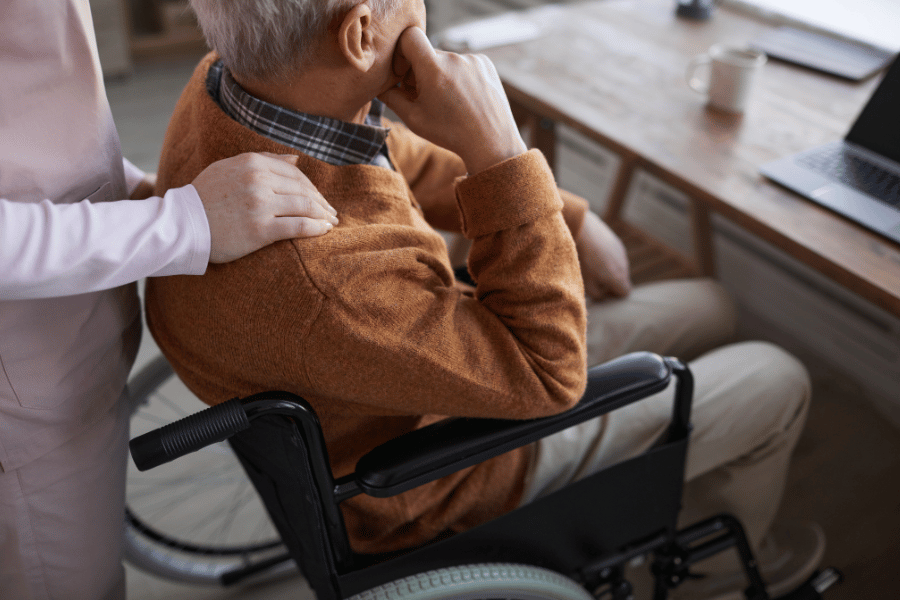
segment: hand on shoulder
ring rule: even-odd
[[[267,153],[246,153],[218,161],[210,165],[192,181],[204,206],[210,229],[211,241],[210,263],[224,263],[240,258],[276,241],[293,238],[311,237],[325,234],[337,224],[336,212],[300,170],[296,166],[296,157],[288,155],[283,156]]]

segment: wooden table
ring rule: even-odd
[[[685,70],[690,59],[717,42],[745,43],[775,25],[719,7],[711,21],[694,23],[674,16],[674,0],[604,0],[558,6],[539,15],[547,34],[537,40],[491,49],[484,52],[494,61],[517,116],[531,123],[532,143],[554,160],[555,125],[562,122],[618,154],[622,158],[605,217],[634,244],[633,235],[647,243],[632,252],[645,253],[651,261],[669,260],[669,274],[714,273],[715,262],[710,213],[718,213],[893,314],[900,315],[900,247],[766,180],[757,171],[767,161],[842,137],[876,85],[877,78],[855,84],[772,60],[765,66],[749,110],[741,117],[706,109],[703,99],[685,85]],[[668,250],[668,260],[651,257],[661,246],[623,222],[619,215],[635,170],[643,169],[690,196],[696,258],[693,266]]]

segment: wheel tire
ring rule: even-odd
[[[125,558],[133,566],[162,578],[187,583],[223,585],[222,577],[235,570],[252,567],[286,552],[251,484],[229,446],[223,442],[142,474],[129,462],[126,496],[126,520],[124,530]],[[128,391],[132,404],[132,437],[166,424],[194,411],[195,407],[181,408],[170,396],[181,398],[189,395],[163,356],[157,356],[129,380]],[[290,560],[251,578],[254,582],[297,572],[295,564]],[[206,525],[199,528],[191,520]],[[198,399],[196,409],[202,408]]]
[[[574,581],[556,572],[534,566],[515,564],[474,564],[430,571],[394,581],[353,596],[349,600],[529,600],[593,600],[593,596]]]

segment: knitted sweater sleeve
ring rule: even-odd
[[[469,267],[478,285],[474,296],[459,292],[437,252],[396,230],[395,247],[356,256],[323,256],[321,266],[311,265],[311,272],[342,272],[333,285],[316,282],[327,300],[305,339],[302,362],[284,358],[285,366],[301,362],[310,385],[323,398],[339,398],[349,413],[391,416],[433,414],[479,417],[532,418],[560,412],[575,404],[584,390],[586,367],[584,293],[574,244],[560,213],[562,203],[546,162],[539,152],[531,151],[457,183],[456,192],[463,233],[473,240]]]
[[[435,228],[456,233],[461,232],[461,224],[457,208],[455,182],[457,178],[466,175],[465,166],[461,158],[454,153],[437,146],[419,137],[400,124],[388,123],[392,128],[392,140],[397,142],[392,147],[392,156],[397,167],[405,176],[428,222]],[[588,203],[583,198],[564,190],[559,190],[563,204],[562,215],[573,237],[578,234],[585,214],[589,209]]]

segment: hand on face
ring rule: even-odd
[[[393,62],[394,73],[400,80],[399,84],[381,95],[380,99],[399,116],[412,131],[432,142],[456,153],[463,159],[471,175],[526,151],[495,68],[487,57],[480,55],[461,55],[434,49],[423,30],[417,27],[409,27],[400,35]]]

